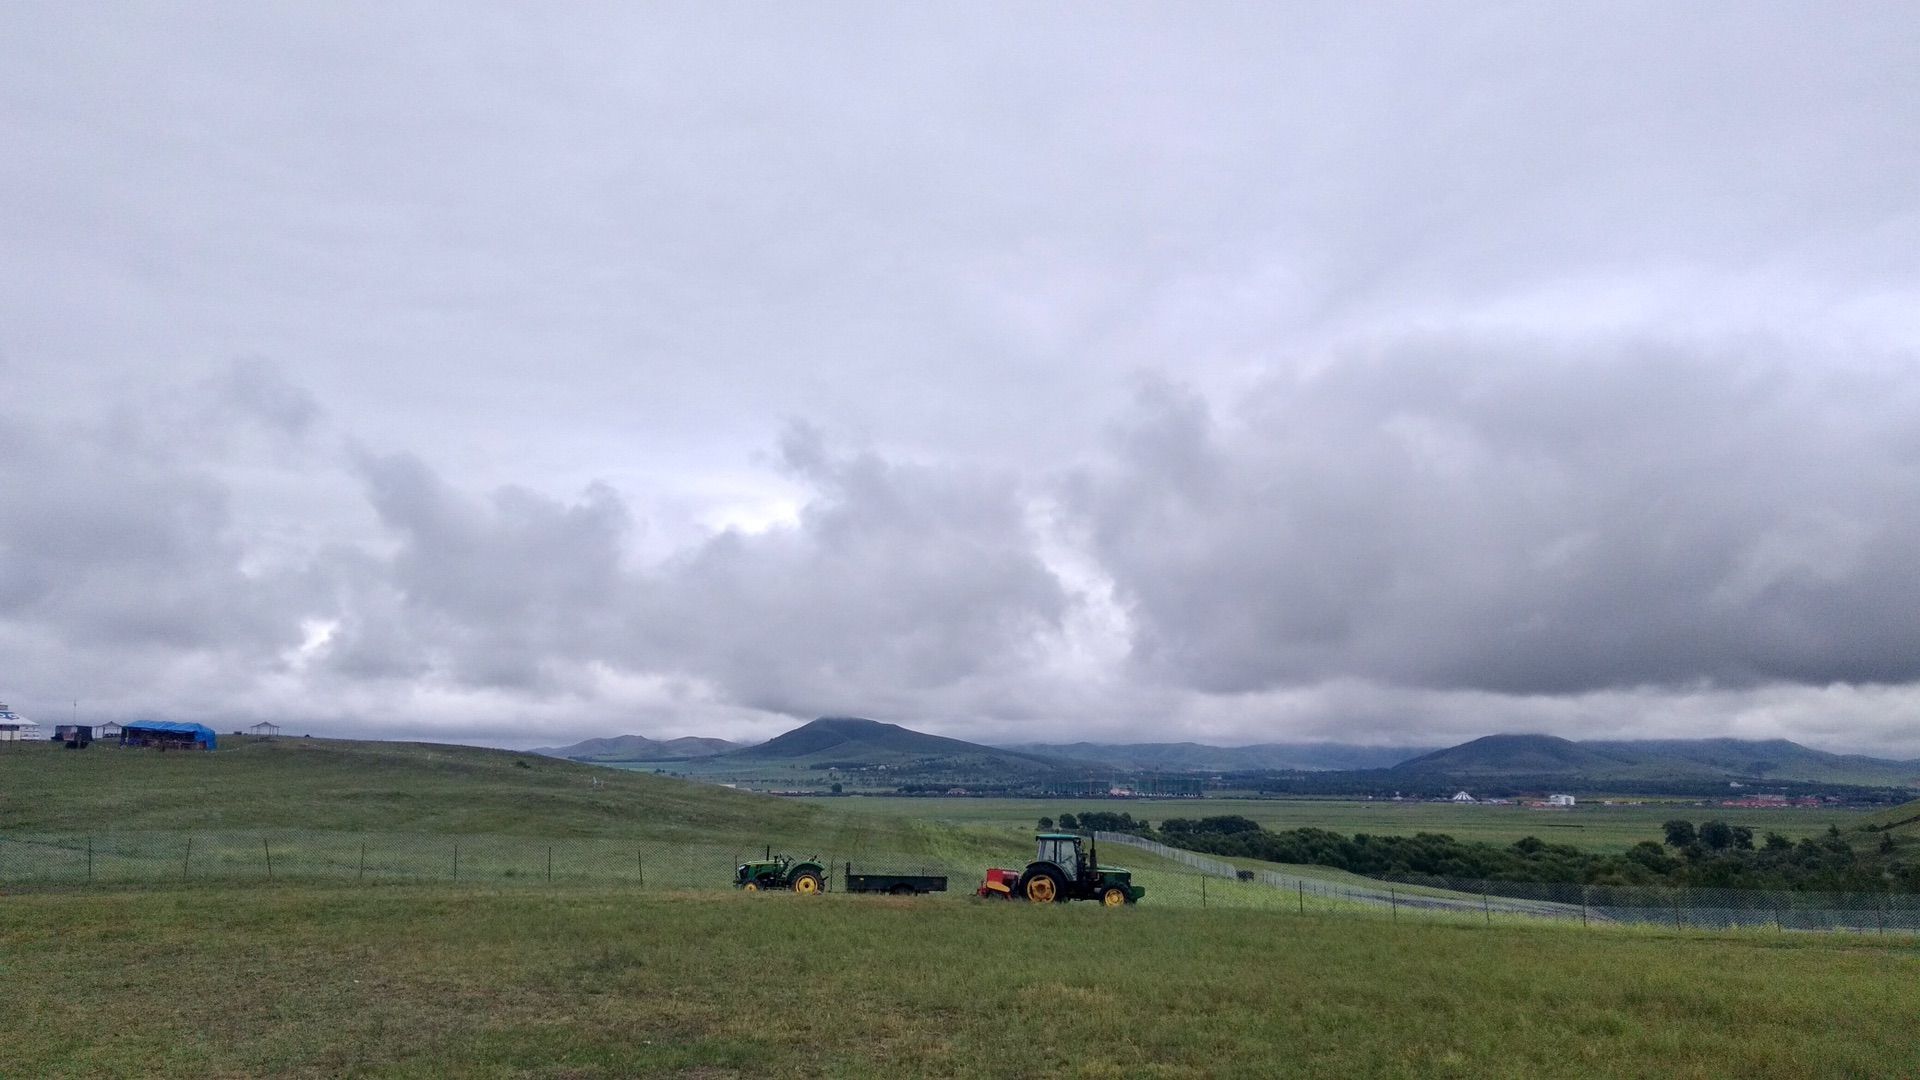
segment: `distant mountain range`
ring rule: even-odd
[[[635,735],[598,739],[535,752],[595,763],[686,762],[703,772],[750,773],[754,768],[866,770],[900,778],[961,775],[1024,782],[1043,777],[1084,779],[1095,772],[1242,772],[1309,773],[1321,779],[1300,780],[1318,792],[1351,773],[1353,783],[1392,786],[1419,781],[1535,782],[1588,790],[1605,785],[1699,785],[1694,790],[1725,787],[1730,781],[1920,788],[1920,763],[1824,752],[1786,740],[1701,739],[1697,740],[1575,741],[1548,735],[1497,734],[1439,750],[1417,747],[1369,747],[1335,743],[1274,743],[1224,748],[1191,742],[1127,744],[1081,742],[1000,748],[915,731],[898,725],[855,717],[821,717],[761,744],[744,746],[719,739],[683,738],[661,741]]]
[[[685,737],[667,740],[656,740],[638,735],[623,735],[614,737],[589,739],[566,747],[538,748],[534,753],[586,762],[673,761],[712,756],[741,748],[741,744],[715,738]]]
[[[713,764],[783,763],[855,768],[879,766],[908,766],[937,771],[997,769],[1020,774],[1039,774],[1057,771],[1064,763],[1042,755],[999,748],[917,732],[898,725],[854,717],[823,717],[761,744],[725,753],[714,760]]]
[[[1225,747],[1190,742],[1121,744],[1080,742],[1065,744],[1028,744],[1011,748],[1054,758],[1146,771],[1203,771],[1207,772],[1273,770],[1334,771],[1386,768],[1433,751],[1435,747],[1379,747],[1332,743],[1272,743]]]
[[[1666,780],[1670,779],[1769,780],[1878,786],[1920,787],[1920,761],[1900,761],[1819,751],[1787,740],[1704,739],[1700,740],[1574,741],[1547,735],[1493,735],[1400,762],[1389,771],[1396,774],[1466,778],[1561,777],[1589,782]]]

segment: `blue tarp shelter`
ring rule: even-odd
[[[190,735],[191,741],[209,751],[216,750],[217,733],[207,726],[195,723],[156,721],[131,721],[122,726],[122,743],[138,743],[154,737],[170,742],[183,741]]]

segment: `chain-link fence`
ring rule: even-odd
[[[498,835],[275,831],[103,832],[95,834],[0,834],[0,890],[268,882],[447,883],[501,885],[604,885],[656,889],[708,889],[732,887],[738,865],[781,854],[822,863],[829,888],[837,888],[846,873],[949,876],[955,888],[973,889],[981,868],[920,854],[871,851],[856,837],[842,837],[846,848],[646,841],[595,838],[552,839]]]
[[[1419,876],[1377,880],[1332,872],[1325,875],[1242,868],[1227,861],[1126,834],[1100,832],[1096,837],[1102,845],[1128,847],[1181,866],[1189,876],[1214,883],[1200,898],[1205,906],[1291,907],[1300,910],[1369,910],[1394,916],[1443,915],[1481,919],[1547,919],[1586,925],[1629,925],[1708,929],[1742,928],[1876,933],[1920,931],[1920,895],[1905,893],[1850,893],[1534,883]],[[1175,885],[1178,899],[1193,890]]]
[[[738,865],[774,854],[817,860],[825,867],[828,890],[842,891],[849,874],[945,877],[947,897],[973,896],[988,863],[1018,869],[1031,855],[1010,846],[1004,858],[877,850],[862,832],[837,835],[819,847],[575,838],[279,830],[0,835],[0,891],[279,882],[365,884],[392,883],[509,886],[614,886],[638,889],[694,890],[730,888]],[[1126,860],[1151,905],[1230,908],[1467,917],[1479,921],[1548,919],[1587,925],[1649,925],[1689,929],[1764,928],[1882,933],[1920,931],[1920,895],[1589,886],[1422,877],[1388,881],[1330,872],[1244,869],[1233,863],[1126,834],[1101,832],[1102,862],[1112,864],[1121,847],[1151,857]]]

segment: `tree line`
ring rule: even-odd
[[[1508,845],[1459,840],[1446,834],[1420,833],[1413,836],[1344,835],[1315,827],[1274,831],[1240,815],[1167,819],[1155,831],[1139,820],[1129,829],[1087,824],[1090,817],[1126,817],[1122,815],[1081,814],[1079,828],[1135,832],[1187,850],[1280,863],[1326,866],[1372,877],[1399,878],[1428,877],[1622,886],[1635,885],[1837,891],[1920,891],[1920,866],[1898,862],[1890,835],[1866,851],[1857,850],[1835,826],[1824,837],[1793,841],[1772,831],[1756,842],[1752,829],[1713,819],[1700,824],[1678,819],[1665,823],[1663,841],[1644,840],[1623,852],[1598,853],[1529,836]],[[1070,829],[1071,815],[1062,815],[1061,828]]]

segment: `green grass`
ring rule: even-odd
[[[845,801],[795,800],[503,751],[445,745],[296,739],[228,738],[217,753],[146,751],[100,746],[79,753],[39,742],[0,749],[0,885],[43,887],[266,879],[271,856],[274,877],[316,880],[464,880],[511,884],[545,880],[551,854],[555,881],[724,886],[738,858],[765,849],[859,863],[877,859],[902,869],[941,868],[971,884],[988,865],[1024,858],[1031,842],[1004,830],[958,827],[932,821],[846,812]]]
[[[929,903],[864,899],[395,888],[274,888],[6,898],[0,905],[0,953],[8,999],[0,1014],[0,1058],[10,1076],[561,1076],[930,1075],[1528,1077],[1870,1077],[1920,1073],[1910,1018],[1920,1010],[1920,951],[1867,940],[1794,935],[1707,936],[1445,925],[1257,912]]]
[[[1753,827],[1757,838],[1773,830],[1793,839],[1824,834],[1831,824],[1844,829],[1867,818],[1859,811],[1819,808],[1758,810],[1702,806],[1687,802],[1608,806],[1584,803],[1568,811],[1542,811],[1519,806],[1454,805],[1445,803],[1372,801],[1227,799],[1182,800],[1040,800],[1018,799],[861,797],[833,800],[834,804],[882,818],[908,817],[967,827],[1002,828],[1014,833],[1031,831],[1039,817],[1090,811],[1126,812],[1158,824],[1164,818],[1238,814],[1276,830],[1315,826],[1344,834],[1411,835],[1420,832],[1446,833],[1460,839],[1506,844],[1528,835],[1593,851],[1621,851],[1642,840],[1661,840],[1663,822],[1676,817],[1696,821],[1717,819]]]

